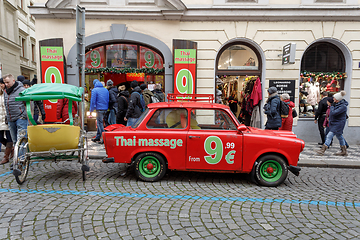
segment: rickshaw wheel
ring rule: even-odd
[[[14,160],[15,158],[16,162],[14,165],[14,173],[16,181],[20,185],[24,183],[26,179],[28,173],[30,160],[28,159],[30,158],[25,157],[25,153],[29,152],[28,146],[26,145],[28,141],[27,138],[22,138],[21,140],[16,143],[14,154]]]

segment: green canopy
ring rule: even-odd
[[[45,83],[41,84],[37,84],[21,92],[18,97],[15,98],[16,101],[36,101],[52,99],[61,99],[68,98],[69,100],[78,101],[78,102],[82,100],[82,96],[84,89],[73,85],[56,83]]]
[[[62,99],[66,98],[69,99],[69,105],[68,109],[70,125],[73,125],[72,106],[72,101],[78,101],[78,102],[82,101],[82,96],[84,89],[76,86],[67,84],[51,83],[45,83],[41,84],[37,84],[31,87],[26,89],[19,94],[19,97],[14,98],[17,101],[26,101],[26,106],[27,114],[30,121],[33,125],[37,125],[33,118],[31,112],[30,101],[36,101],[56,99]]]

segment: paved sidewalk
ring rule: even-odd
[[[301,167],[320,167],[343,168],[360,168],[360,145],[351,145],[348,149],[348,156],[344,157],[334,155],[334,153],[340,150],[340,146],[335,138],[333,146],[328,149],[323,156],[318,155],[313,151],[321,148],[317,143],[311,142],[306,142],[304,151],[300,155],[300,159],[298,165]],[[92,159],[101,159],[106,157],[104,146],[93,142],[90,139],[95,136],[96,132],[88,132],[88,136],[89,156]]]

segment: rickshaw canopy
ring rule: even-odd
[[[42,84],[37,84],[21,92],[18,97],[15,97],[16,101],[36,101],[52,99],[62,99],[66,98],[70,100],[79,102],[82,100],[82,96],[84,89],[73,85],[56,83],[44,83]]]

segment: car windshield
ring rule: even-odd
[[[147,107],[145,110],[138,119],[133,125],[132,128],[137,128],[142,121],[145,117],[149,111],[149,110]]]

